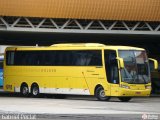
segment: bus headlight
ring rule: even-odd
[[[149,85],[145,86],[145,89],[151,89],[151,87],[152,86]]]
[[[130,89],[130,87],[126,85],[122,85],[121,83],[120,87],[123,88]]]

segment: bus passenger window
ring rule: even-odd
[[[9,65],[14,65],[14,52],[12,51],[7,51],[6,54],[7,58],[6,56],[6,64]]]

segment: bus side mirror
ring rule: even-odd
[[[153,68],[154,70],[158,70],[158,61],[155,59],[149,58],[149,63],[151,64],[152,63],[153,64]]]
[[[119,63],[120,68],[123,69],[124,67],[124,62],[123,58],[117,58],[117,60]]]
[[[156,59],[154,62],[154,69],[157,70],[158,70],[158,61]]]

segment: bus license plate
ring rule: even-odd
[[[142,93],[140,92],[136,92],[137,95],[138,93],[138,95]]]

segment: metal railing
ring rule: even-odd
[[[19,17],[12,17],[0,16],[0,30],[3,31],[20,31],[39,32],[44,32],[63,33],[104,33],[118,34],[143,34],[160,35],[160,22],[155,22],[135,21],[121,21],[101,20],[89,20],[69,19],[63,19],[43,18],[39,18]]]

